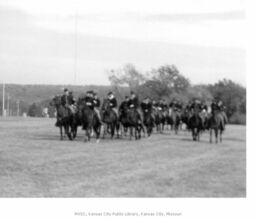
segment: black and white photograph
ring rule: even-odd
[[[32,198],[44,200],[60,198],[65,200],[80,198],[87,200],[114,198],[139,199],[170,200],[206,198],[227,198],[247,200],[246,131],[247,116],[246,49],[246,9],[245,0],[96,0],[92,1],[88,0],[0,0],[0,184],[0,199],[15,200],[19,198]],[[155,216],[166,217],[181,216],[179,212],[148,215],[143,215],[90,215],[95,217],[116,216],[138,217]],[[77,216],[91,216],[84,212],[77,212]]]

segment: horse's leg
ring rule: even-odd
[[[132,126],[131,128],[130,126],[130,140],[132,140],[133,130]]]
[[[85,128],[85,137],[84,142],[87,142],[89,138],[88,137],[90,134],[88,128]]]
[[[77,125],[74,126],[73,135],[73,139],[75,139],[77,135]]]
[[[153,127],[151,125],[149,128],[149,135],[150,137],[153,131]]]
[[[106,138],[105,137],[106,131],[106,124],[104,122],[103,126],[102,130],[103,128],[103,132],[102,139]]]
[[[94,132],[93,129],[90,129],[90,137],[93,137],[94,136]]]
[[[72,140],[72,138],[71,134],[69,130],[69,125],[65,125],[65,132],[69,139],[70,140]]]
[[[77,126],[75,121],[73,121],[72,124],[72,131],[71,129],[72,133],[72,138],[75,139],[77,134]]]
[[[212,128],[210,128],[210,143],[212,143]]]
[[[141,138],[141,129],[142,128],[138,127],[138,134],[140,140]],[[142,126],[143,132],[144,132],[144,136],[145,138],[145,133],[144,126]]]
[[[113,139],[115,131],[115,124],[113,123],[111,123],[111,139]]]
[[[223,130],[220,130],[220,142],[222,142],[222,134]]]
[[[60,125],[60,140],[63,140],[63,134],[62,125]]]
[[[139,125],[138,125],[134,127],[135,136],[135,140],[139,139],[138,138],[138,133]]]
[[[141,124],[141,129],[143,132],[143,136],[146,137],[146,133],[145,129],[146,129],[145,125]]]
[[[216,140],[215,142],[217,145],[218,141],[218,130],[219,129],[215,128],[215,140]]]
[[[129,127],[124,127],[124,136],[127,136],[128,128]]]
[[[88,141],[90,141],[92,136],[93,136],[92,133],[93,133],[93,129],[91,128],[89,128],[88,137]]]
[[[96,143],[99,143],[100,139],[100,133],[101,125],[98,127],[96,126],[93,128],[96,135]]]
[[[194,127],[192,133],[193,131],[193,140],[196,141],[197,139],[197,134],[196,136],[197,129],[195,128]]]
[[[120,123],[117,121],[114,125],[114,130],[116,130],[117,136],[118,139],[120,136]]]

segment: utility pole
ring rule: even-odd
[[[7,116],[10,116],[10,96],[8,92],[7,99]]]
[[[20,101],[18,99],[16,103],[17,103],[17,116],[19,116],[20,106]]]
[[[77,64],[78,50],[77,45],[78,47],[78,21],[77,10],[75,13],[75,29],[74,44],[74,85],[76,85],[77,75]]]
[[[5,116],[5,85],[3,82],[3,90],[2,95],[3,93],[2,100],[2,116]]]

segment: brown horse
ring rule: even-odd
[[[168,115],[168,120],[167,120],[169,125],[171,125],[171,130],[174,130],[176,135],[177,133],[178,135],[178,132],[180,127],[181,121],[181,113],[174,109],[170,109]]]
[[[127,111],[127,118],[128,126],[130,130],[130,140],[132,140],[133,133],[133,129],[134,131],[135,140],[136,140],[141,138],[142,122],[140,116],[140,115],[136,109],[134,108],[129,108]]]
[[[51,100],[50,104],[51,106],[55,106],[57,114],[57,119],[56,126],[60,128],[60,140],[63,140],[64,135],[63,134],[63,127],[65,132],[65,133],[68,137],[71,141],[72,140],[76,137],[77,129],[76,119],[74,114],[72,114],[71,110],[61,104],[61,96],[56,96]]]
[[[215,137],[215,142],[217,145],[218,141],[222,142],[222,135],[225,128],[225,119],[221,113],[217,110],[213,110],[212,113],[212,114],[209,120],[209,125],[208,125],[210,133],[210,143],[212,143],[212,133],[214,129]]]
[[[156,130],[157,132],[162,133],[164,129],[165,120],[165,116],[162,110],[158,108],[154,108],[153,111],[155,120]]]
[[[78,108],[79,120],[81,121],[82,129],[86,130],[85,131],[85,141],[90,141],[92,131],[94,131],[96,135],[96,139],[98,143],[99,142],[100,130],[101,124],[97,115],[96,116],[96,112],[89,106],[88,106],[83,98],[79,98],[78,103],[77,102]]]
[[[145,109],[143,112],[143,124],[146,128],[147,133],[148,137],[152,134],[154,125],[154,118],[153,118],[151,110]]]
[[[105,124],[103,133],[103,137],[104,139],[106,132],[107,134],[107,129],[111,129],[110,130],[111,138],[112,140],[115,134],[115,129],[117,132],[117,137],[119,137],[119,131],[120,125],[118,117],[111,107],[110,105],[110,101],[108,99],[104,99],[103,104],[101,109],[102,121]],[[107,128],[106,127],[107,125]]]

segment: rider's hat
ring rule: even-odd
[[[114,93],[110,91],[108,94],[108,96],[112,95]]]
[[[64,88],[64,92],[67,92],[69,90],[66,88]]]

